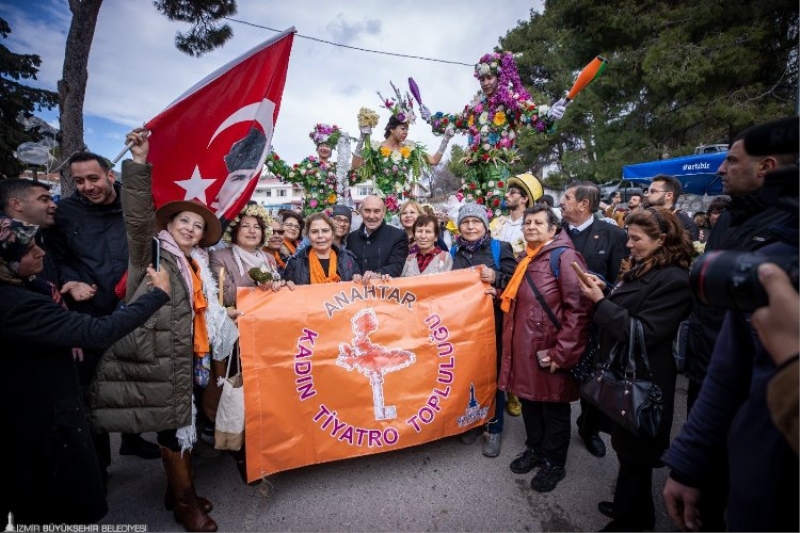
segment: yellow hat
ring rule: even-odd
[[[530,173],[523,173],[509,178],[507,182],[507,187],[517,187],[523,190],[527,199],[527,203],[526,207],[530,208],[543,196],[544,192],[543,187],[539,179]]]

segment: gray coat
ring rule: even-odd
[[[179,271],[176,257],[162,248],[160,268],[169,270],[171,287],[170,301],[140,327],[112,346],[104,355],[98,367],[96,377],[90,391],[91,420],[96,428],[111,432],[148,432],[179,428],[190,424],[193,386],[193,320],[190,294]],[[135,301],[148,290],[145,279],[145,267],[152,262],[151,238],[156,235],[155,213],[151,191],[150,166],[125,160],[122,172],[124,185],[122,197],[130,254],[128,284],[129,301]]]

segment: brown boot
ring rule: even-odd
[[[194,490],[191,466],[191,451],[176,452],[161,446],[162,459],[167,473],[168,484],[173,494],[174,515],[177,521],[183,524],[187,531],[206,532],[217,532],[217,524],[207,513],[199,502]]]
[[[169,476],[167,476],[167,485],[163,500],[165,509],[169,511],[174,511],[174,498],[175,498],[174,492],[170,483]],[[208,513],[213,510],[213,504],[207,499],[195,494],[199,504],[206,513]],[[162,448],[162,462],[166,473],[168,471],[167,460],[163,451],[166,448]],[[191,475],[193,480],[193,470],[190,470]],[[191,462],[190,467],[191,469]]]
[[[164,506],[166,510],[170,511],[174,511],[174,494],[172,489],[168,481],[166,490],[164,496]],[[213,504],[207,499],[203,497],[195,495],[201,508],[207,513],[211,512],[213,509]]]

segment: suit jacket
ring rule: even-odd
[[[624,230],[611,224],[601,221],[594,215],[594,221],[585,231],[589,232],[588,238],[581,249],[576,246],[576,250],[583,256],[590,271],[601,276],[607,281],[609,286],[613,286],[619,271],[621,262],[628,254],[626,246],[627,236]],[[568,225],[564,223],[567,234],[571,236]]]

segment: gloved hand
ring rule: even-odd
[[[569,103],[565,98],[562,98],[555,103],[551,107],[547,112],[547,117],[553,120],[558,120],[562,118],[566,110],[566,108]]]
[[[360,138],[363,139],[372,133],[372,128],[369,126],[364,126],[360,128]]]
[[[449,126],[445,129],[444,134],[444,139],[448,141],[455,135],[455,131],[453,127]]]
[[[424,105],[420,105],[420,115],[422,119],[426,122],[430,122],[431,117],[431,113],[429,109]]]

